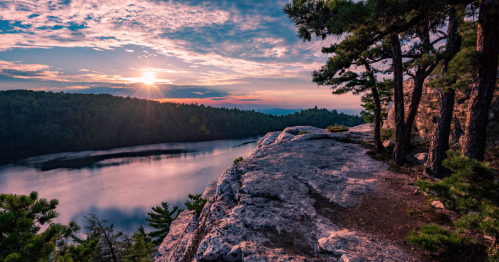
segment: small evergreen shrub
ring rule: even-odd
[[[207,202],[207,199],[204,199],[200,197],[203,195],[199,194],[195,195],[189,194],[188,196],[192,201],[193,202],[187,201],[185,202],[185,206],[186,204],[188,210],[192,211],[196,211],[195,212],[196,215],[200,215],[204,207]]]
[[[462,215],[455,223],[456,230],[452,231],[431,224],[426,226],[422,226],[420,232],[413,231],[408,238],[409,242],[419,246],[423,249],[432,252],[442,249],[450,250],[455,247],[470,244],[470,240],[457,236],[458,232],[469,231],[477,232],[487,235],[492,236],[494,240],[489,250],[489,258],[495,262],[499,257],[497,246],[497,240],[499,237],[499,209],[497,205],[499,202],[499,184],[495,179],[495,172],[485,163],[463,157],[459,151],[453,151],[451,150],[447,152],[449,158],[443,162],[443,166],[451,170],[453,175],[438,182],[432,183],[428,181],[419,180],[414,184],[419,186],[422,191],[428,193],[428,198],[442,201],[449,208],[459,211]]]
[[[395,132],[393,128],[381,128],[380,131],[380,138],[382,142],[388,140],[394,140],[395,138]]]
[[[233,162],[233,164],[236,164],[242,161],[243,161],[243,157],[238,157],[240,158],[236,158]]]
[[[412,231],[408,238],[408,242],[412,244],[416,245],[422,249],[433,253],[439,251],[437,250],[445,249],[449,251],[454,250],[467,244],[467,239],[460,236],[458,233],[450,231],[442,227],[435,224],[436,223],[432,223],[428,225],[422,225],[419,232],[417,231]]]
[[[348,131],[349,129],[348,127],[341,125],[331,125],[333,126],[328,126],[326,129],[330,132],[341,132]]]
[[[311,132],[303,131],[298,134],[299,135],[309,134]]]
[[[423,139],[413,139],[415,140],[411,140],[411,145],[415,146],[416,147],[422,147],[426,148],[430,146],[430,141]]]
[[[499,200],[499,184],[495,179],[495,172],[487,164],[471,159],[462,156],[460,151],[453,151],[451,150],[447,152],[449,158],[443,162],[443,166],[451,170],[453,174],[449,177],[435,183],[427,181],[419,180],[414,184],[424,192],[435,194],[438,199],[443,202],[445,206],[458,210],[463,214],[471,210],[477,210],[483,204],[489,202],[495,202]]]

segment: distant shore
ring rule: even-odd
[[[259,135],[264,135],[267,133],[246,133],[244,134],[222,135],[213,135],[200,137],[198,136],[187,136],[174,139],[167,139],[151,141],[118,141],[110,142],[105,144],[79,145],[55,146],[49,146],[25,148],[11,149],[0,150],[0,166],[11,164],[23,159],[44,155],[67,152],[74,152],[92,150],[105,150],[124,147],[147,145],[165,143],[190,142],[196,142],[231,139],[239,139],[258,136]]]

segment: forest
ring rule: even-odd
[[[288,126],[309,125],[324,128],[330,125],[338,124],[352,126],[364,123],[362,118],[324,109],[309,109],[289,115],[280,116],[268,115],[253,111],[234,108],[217,108],[203,105],[187,104],[163,103],[137,98],[112,96],[105,94],[76,94],[23,90],[13,90],[11,91],[0,91],[0,151],[5,154],[4,159],[17,150],[21,156],[27,156],[38,149],[59,152],[63,150],[73,150],[106,148],[166,142],[198,141],[233,138],[281,130]]]

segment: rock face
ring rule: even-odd
[[[432,133],[434,125],[433,120],[436,114],[438,107],[438,93],[433,89],[424,85],[421,102],[418,113],[416,117],[412,132],[414,136],[428,140]],[[470,97],[470,91],[465,92],[457,91],[456,93],[450,141],[451,144],[458,143],[463,139],[468,109],[468,105]],[[487,147],[494,147],[499,146],[499,91],[496,91],[489,112],[489,121],[487,131]],[[412,79],[404,82],[404,97],[406,117],[411,98],[412,91],[414,87],[414,83]],[[395,118],[394,107],[391,107],[388,114],[388,118],[384,123],[383,127],[395,128]]]
[[[343,228],[337,221],[333,221],[319,214],[315,208],[319,198],[334,206],[349,207],[357,204],[356,195],[368,193],[375,189],[377,181],[376,173],[387,169],[388,165],[374,160],[366,155],[366,150],[356,144],[339,141],[361,141],[371,136],[369,123],[341,133],[329,133],[325,130],[311,127],[297,127],[287,128],[282,132],[271,132],[259,140],[257,148],[241,162],[227,168],[216,183],[210,183],[204,195],[208,201],[199,217],[185,210],[172,224],[170,232],[160,247],[155,258],[156,262],[199,261],[361,261],[365,260],[398,261],[413,260],[408,254],[394,246],[382,244]],[[303,135],[297,135],[303,131],[311,132]]]

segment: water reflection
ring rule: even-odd
[[[83,216],[91,213],[114,224],[118,228],[131,232],[141,223],[145,223],[144,219],[152,206],[158,205],[164,201],[183,208],[189,193],[202,193],[207,183],[217,179],[223,171],[239,156],[245,157],[255,148],[257,137],[243,139],[185,143],[160,144],[99,151],[91,151],[48,155],[27,159],[14,165],[0,167],[0,193],[27,194],[32,191],[38,191],[40,196],[49,199],[59,199],[60,204],[57,209],[61,216],[55,222],[68,223],[71,219],[76,221],[81,225],[85,224]]]

